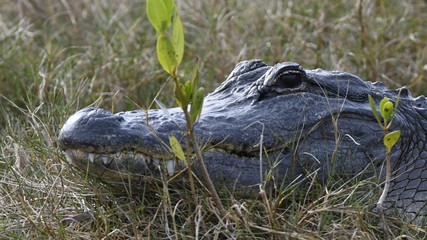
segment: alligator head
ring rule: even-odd
[[[258,60],[240,62],[223,84],[205,98],[202,114],[194,130],[199,142],[203,146],[202,153],[209,172],[215,183],[241,187],[257,185],[266,179],[267,173],[279,184],[288,183],[296,178],[315,172],[320,179],[326,179],[331,171],[344,175],[359,173],[368,166],[380,166],[386,154],[382,142],[383,132],[373,116],[368,101],[368,94],[372,95],[377,103],[385,96],[395,102],[397,90],[388,91],[381,83],[366,82],[351,74],[335,71],[307,70],[294,63],[287,62],[269,66]],[[171,175],[183,168],[183,164],[177,161],[168,146],[168,136],[174,135],[185,146],[185,120],[180,108],[130,111],[114,114],[103,109],[88,108],[79,111],[69,118],[60,131],[59,146],[65,150],[67,158],[73,162],[76,167],[107,180],[118,180],[122,179],[143,180],[158,179],[163,169]],[[411,215],[412,220],[426,213],[427,179],[425,160],[419,160],[424,152],[425,134],[415,134],[422,123],[425,112],[419,113],[417,107],[425,107],[424,98],[413,99],[406,89],[402,89],[401,99],[392,128],[402,129],[402,136],[392,153],[393,169],[400,174],[393,177],[402,179],[394,181],[391,193],[396,192],[395,198]],[[411,182],[410,175],[416,162],[421,170],[416,188],[422,185],[424,189],[421,195],[417,192],[411,195],[395,186],[403,183],[404,188]],[[425,200],[422,204],[416,201],[403,203],[404,199],[415,197]]]

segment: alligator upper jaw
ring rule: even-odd
[[[87,108],[79,111],[70,117],[66,122],[61,129],[58,144],[63,149],[77,149],[93,153],[111,153],[119,151],[134,150],[156,158],[161,158],[165,155],[169,154],[165,143],[167,140],[167,136],[151,126],[157,126],[167,132],[180,138],[183,136],[182,131],[171,121],[164,121],[164,114],[156,110],[151,110],[148,119],[144,111],[125,112],[114,114],[106,110],[93,108]],[[175,117],[176,121],[180,121],[178,117]],[[147,121],[151,121],[150,126]]]

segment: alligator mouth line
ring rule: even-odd
[[[92,175],[98,176],[106,179],[117,180],[127,179],[136,180],[140,179],[145,180],[154,180],[159,174],[160,168],[164,163],[168,175],[172,176],[174,174],[176,166],[176,160],[171,158],[167,159],[154,158],[142,153],[134,151],[119,151],[112,153],[91,153],[77,149],[66,149],[65,152],[67,160],[73,163],[78,168]]]
[[[173,176],[177,170],[178,160],[170,155],[158,155],[154,157],[136,150],[125,150],[108,153],[95,153],[77,149],[65,149],[65,153],[67,160],[73,163],[78,168],[92,175],[98,176],[104,179],[117,180],[129,179],[134,180],[152,180],[157,179],[162,168],[164,168],[169,176]],[[214,147],[207,147],[206,151],[216,151],[231,155],[236,155],[245,158],[259,158],[260,150],[247,152]],[[267,152],[284,151],[289,151],[289,145],[285,145],[267,150]],[[182,164],[182,168],[184,169],[186,165]]]

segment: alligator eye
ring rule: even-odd
[[[296,88],[301,85],[303,78],[303,76],[299,73],[293,73],[285,72],[276,77],[275,82],[275,84],[279,89]]]

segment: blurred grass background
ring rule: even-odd
[[[114,229],[124,229],[114,233],[117,238],[135,237],[139,231],[146,233],[147,226],[132,225],[131,219],[155,225],[141,208],[146,202],[125,201],[128,211],[121,211],[117,199],[94,192],[93,182],[88,184],[64,162],[64,155],[56,148],[56,138],[62,124],[74,112],[89,105],[98,106],[117,112],[148,106],[167,78],[157,61],[155,54],[155,34],[145,14],[145,0],[80,0],[76,1],[56,0],[0,0],[0,159],[2,204],[5,208],[0,210],[0,238],[74,238],[77,233],[82,238],[107,237]],[[203,84],[210,92],[221,83],[239,61],[254,58],[262,59],[269,64],[293,60],[308,69],[315,68],[347,71],[370,81],[381,81],[391,88],[408,86],[414,96],[426,94],[427,68],[427,2],[419,0],[401,1],[397,0],[317,1],[313,0],[291,1],[275,1],[177,0],[185,29],[186,47],[184,73],[191,70],[193,58],[199,57],[201,64],[200,76]],[[82,211],[95,207],[97,217],[91,224],[69,228],[61,223],[62,216]],[[170,97],[173,84],[169,83],[160,95],[161,100],[169,106],[174,106],[174,99]],[[335,225],[313,229],[314,236],[330,236]],[[368,230],[355,236],[377,236]],[[274,238],[281,234],[263,231],[266,236]],[[155,239],[156,234],[151,231],[148,235]],[[162,232],[159,236],[170,236]],[[123,224],[122,218],[129,219]],[[251,232],[248,239],[254,238]]]

